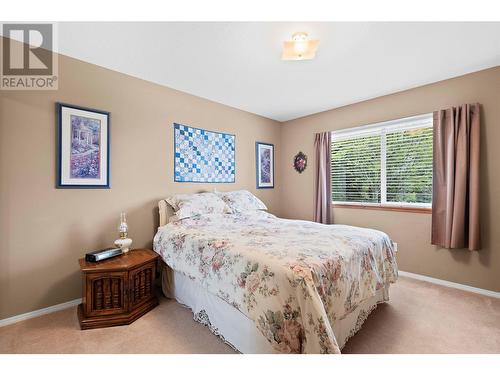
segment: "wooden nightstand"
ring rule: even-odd
[[[88,262],[83,258],[78,260],[82,271],[83,283],[83,303],[78,306],[78,316],[81,329],[97,328],[129,324],[159,304],[154,291],[154,284],[156,272],[156,265],[159,255],[152,250],[144,249],[134,249],[128,253],[96,263]]]

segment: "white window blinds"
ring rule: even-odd
[[[332,132],[331,165],[332,193],[332,201],[338,203],[403,206],[415,206],[430,207],[432,200],[432,114],[424,115],[350,129]]]
[[[331,168],[333,201],[354,202],[362,202],[379,203],[381,198],[381,168],[380,164],[381,152],[381,135],[376,135],[340,140],[336,141],[332,141],[332,157]]]

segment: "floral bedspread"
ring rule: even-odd
[[[171,268],[186,275],[236,308],[255,322],[258,329],[277,350],[284,353],[341,353],[332,329],[333,323],[351,312],[363,301],[375,295],[376,291],[397,279],[397,266],[392,241],[385,233],[375,230],[342,225],[326,225],[305,221],[280,219],[264,211],[253,211],[245,213],[205,215],[176,221],[159,228],[154,240],[154,249]]]

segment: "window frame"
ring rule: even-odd
[[[381,209],[386,210],[420,212],[432,212],[432,203],[423,203],[401,202],[387,202],[387,172],[386,168],[387,134],[397,131],[405,131],[420,128],[433,128],[433,113],[427,113],[420,115],[414,116],[361,126],[334,131],[331,131],[331,142],[338,140],[343,140],[367,137],[380,135],[381,139],[380,152],[380,177],[381,181],[380,186],[380,203],[362,202],[334,201],[332,196],[331,204],[334,206],[350,208]]]

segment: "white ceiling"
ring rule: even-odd
[[[59,52],[86,61],[279,121],[284,121],[479,70],[500,65],[500,23],[227,23],[60,23],[58,33]],[[282,42],[297,31],[307,31],[311,37],[321,40],[315,60],[309,61],[284,61],[280,59]]]

